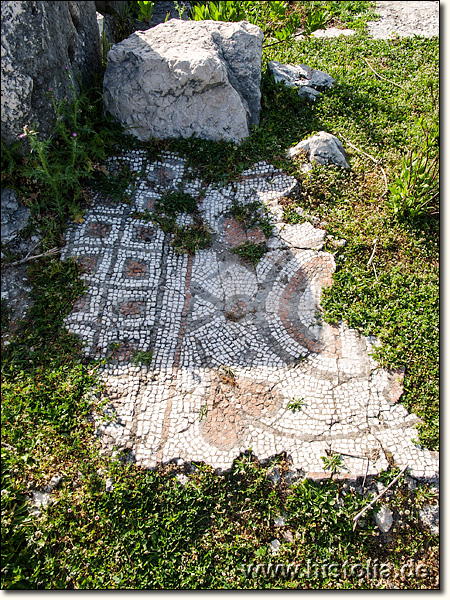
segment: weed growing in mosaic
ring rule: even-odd
[[[183,213],[194,214],[197,210],[197,200],[191,195],[183,191],[175,191],[164,194],[155,204],[155,214],[163,214],[169,217],[175,217],[179,214]]]
[[[192,255],[198,250],[209,247],[211,236],[210,232],[207,227],[200,222],[191,226],[186,226],[176,227],[172,242],[172,246],[177,253],[181,253],[186,252]]]
[[[250,263],[255,267],[261,259],[268,251],[268,247],[266,243],[262,243],[260,244],[252,242],[245,242],[245,243],[233,249],[232,251],[239,256],[244,260]]]
[[[230,211],[237,222],[241,224],[246,231],[252,229],[260,228],[267,239],[269,238],[273,230],[273,226],[267,209],[262,202],[257,200],[247,203],[241,203],[234,200]]]
[[[200,410],[199,413],[199,422],[200,422],[206,417],[208,412],[208,408],[207,405],[203,405]]]
[[[164,194],[155,204],[153,222],[160,227],[166,233],[173,234],[172,246],[177,253],[185,253],[193,254],[198,250],[209,246],[211,235],[209,230],[204,224],[199,213],[196,199],[189,194],[182,191],[177,191]],[[177,225],[177,216],[184,213],[189,214],[193,216],[193,225]]]
[[[146,366],[150,366],[152,364],[153,358],[153,352],[151,351],[135,351],[131,359],[131,361],[134,365],[138,366],[141,364]]]
[[[287,404],[286,408],[294,413],[297,411],[299,411],[304,407],[306,403],[304,399],[303,398],[299,398],[297,399],[293,397],[291,401]]]
[[[344,466],[343,460],[341,455],[337,453],[331,453],[327,456],[322,456],[321,459],[323,463],[323,469],[326,471],[330,471],[332,476],[339,472],[339,470]]]

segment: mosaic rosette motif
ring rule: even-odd
[[[438,454],[420,448],[414,441],[418,417],[409,414],[400,403],[403,373],[381,370],[371,356],[374,342],[342,324],[337,328],[322,322],[319,309],[322,289],[331,283],[335,266],[333,255],[322,251],[326,233],[306,222],[295,225],[283,224],[281,199],[293,193],[299,182],[266,163],[259,163],[226,188],[208,187],[187,174],[183,159],[168,153],[158,161],[148,162],[144,152],[134,151],[111,160],[111,170],[125,161],[138,174],[134,191],[129,190],[133,205],[115,205],[100,197],[86,213],[83,223],[71,227],[63,257],[73,256],[82,262],[88,293],[77,301],[66,321],[68,329],[82,338],[86,356],[108,358],[101,374],[110,406],[111,422],[98,425],[105,451],[128,449],[139,464],[150,468],[169,460],[203,461],[219,469],[228,469],[239,453],[251,449],[262,460],[286,451],[297,469],[310,476],[323,473],[323,456],[332,451],[341,454],[344,465],[340,474],[352,476],[377,473],[394,462],[398,467],[409,466],[412,476],[433,478],[438,472]],[[157,226],[136,217],[136,212],[152,211],[164,192],[182,189],[197,198],[200,214],[211,233],[211,246],[192,255],[175,253],[169,236]],[[244,242],[262,242],[266,238],[260,229],[247,230],[232,216],[232,202],[247,203],[261,200],[270,212],[274,229],[267,243],[269,250],[255,267],[239,258],[232,250]],[[135,366],[130,362],[136,352],[152,352],[152,364]],[[287,408],[293,400],[302,400],[297,410]],[[179,223],[188,223],[190,215],[180,215]]]

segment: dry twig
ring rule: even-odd
[[[375,504],[380,498],[384,496],[387,492],[398,480],[404,473],[408,467],[406,466],[383,491],[379,494],[367,505],[353,518],[354,523],[353,528],[353,532],[355,529],[358,521],[361,516]]]
[[[384,80],[392,84],[409,93],[409,91],[405,88],[399,84],[398,84],[395,82],[384,77],[377,72],[375,70],[370,64],[365,57],[364,60],[372,71],[375,72],[373,73],[379,77],[379,78]]]
[[[388,183],[386,173],[384,169],[381,164],[381,160],[376,160],[374,157],[360,149],[341,136],[342,138],[348,146],[361,153],[373,161],[381,170],[383,174],[385,183],[385,187],[386,189],[383,195],[383,196],[388,193]]]
[[[372,262],[373,258],[375,254],[376,249],[377,241],[378,238],[375,238],[374,243],[373,250],[371,255],[367,264],[367,267],[369,267]]]
[[[34,260],[42,257],[51,256],[56,254],[60,252],[60,248],[56,247],[41,254],[28,257],[25,258],[21,260],[13,262],[13,263],[6,264],[6,267],[16,266],[32,260]]]

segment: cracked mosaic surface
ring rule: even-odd
[[[438,455],[415,445],[417,419],[398,402],[402,393],[402,373],[384,371],[370,356],[375,340],[363,337],[343,324],[336,328],[321,321],[319,308],[322,288],[330,284],[335,265],[332,255],[321,250],[326,233],[307,222],[296,225],[283,224],[281,198],[294,192],[298,181],[264,162],[243,173],[239,181],[222,188],[208,187],[187,174],[183,159],[168,153],[157,162],[147,163],[144,152],[134,151],[112,160],[111,169],[126,161],[138,175],[130,204],[114,204],[100,197],[86,213],[83,223],[71,227],[63,257],[75,256],[83,263],[88,290],[76,303],[66,322],[69,330],[83,338],[85,355],[109,359],[101,372],[112,418],[98,427],[105,451],[127,449],[141,466],[152,467],[169,460],[203,461],[217,468],[228,469],[240,452],[250,449],[262,460],[284,452],[292,457],[293,466],[308,476],[323,472],[322,456],[331,451],[342,454],[343,472],[351,476],[377,473],[394,461],[400,468],[407,465],[416,477],[434,477],[438,471]],[[171,235],[133,215],[140,211],[153,211],[156,201],[165,191],[182,189],[197,198],[201,217],[212,233],[212,245],[191,255],[176,253],[171,245]],[[255,267],[241,260],[232,250],[245,241],[260,242],[266,238],[259,229],[246,231],[230,212],[233,202],[248,203],[261,200],[269,210],[275,229],[267,242],[269,250]],[[152,352],[152,364],[135,366],[130,361],[136,352]],[[296,411],[287,407],[294,399],[304,401]],[[189,222],[189,215],[182,214],[179,223]]]

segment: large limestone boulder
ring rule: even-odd
[[[173,19],[148,30],[137,32],[110,50],[104,81],[104,101],[106,109],[123,125],[129,127],[130,132],[144,142],[153,137],[164,139],[168,138],[197,136],[206,139],[240,141],[249,135],[250,126],[259,123],[261,67],[263,33],[260,28],[246,22],[232,23],[209,21],[182,21]]]
[[[101,71],[101,48],[94,1],[11,1],[3,0],[1,10],[1,134],[5,143],[9,144],[16,140],[23,129],[24,124],[35,122],[41,134],[48,135],[54,123],[55,116],[53,108],[47,93],[51,87],[56,102],[70,94],[66,67],[74,74],[83,75],[88,81],[93,73]]]

